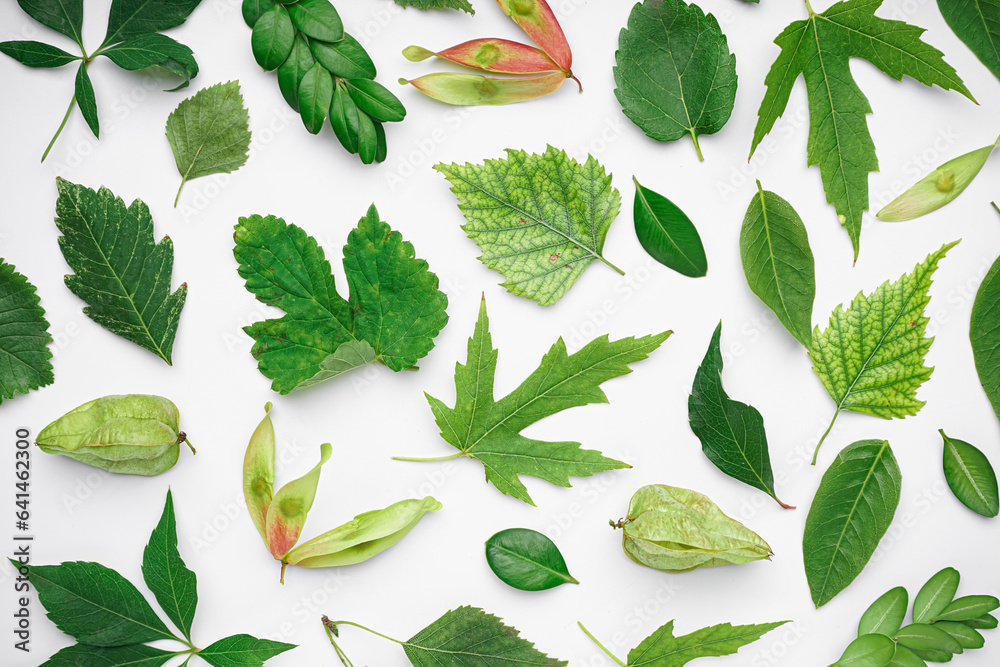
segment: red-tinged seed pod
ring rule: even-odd
[[[445,103],[459,106],[476,105],[502,105],[531,100],[551,93],[558,89],[566,79],[564,72],[557,72],[538,77],[515,79],[499,79],[469,74],[445,72],[426,75],[413,80],[399,79],[401,84],[409,83],[428,96]]]
[[[418,46],[410,46],[403,50],[403,55],[412,62],[419,62],[431,57],[436,56],[463,66],[490,72],[517,74],[552,72],[562,69],[540,49],[509,40],[493,38],[471,40],[438,52],[434,52]]]
[[[514,20],[543,51],[566,72],[570,72],[572,68],[572,52],[559,23],[546,0],[496,0],[505,13]]]

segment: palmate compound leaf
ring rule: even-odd
[[[808,165],[819,165],[827,201],[833,205],[851,239],[855,261],[858,255],[863,212],[869,207],[868,172],[879,169],[875,148],[866,123],[866,115],[872,112],[867,99],[851,75],[849,58],[864,58],[897,81],[906,75],[928,86],[937,85],[946,90],[956,90],[972,100],[971,95],[953,68],[944,61],[941,52],[920,40],[923,29],[903,22],[876,17],[874,13],[884,0],[847,0],[835,4],[821,14],[813,12],[806,1],[809,18],[791,23],[774,41],[782,49],[765,79],[767,90],[760,107],[751,149],[751,155],[785,109],[792,89],[799,75],[803,75],[808,93],[810,122],[807,150]]]
[[[625,463],[604,457],[598,451],[581,449],[578,441],[548,442],[523,437],[520,431],[543,418],[569,408],[608,400],[600,386],[603,382],[630,372],[629,365],[645,358],[670,336],[670,331],[654,335],[609,341],[607,334],[593,340],[576,353],[569,354],[561,337],[543,358],[539,366],[519,387],[498,401],[494,399],[494,381],[498,352],[492,345],[484,298],[473,336],[469,339],[466,365],[456,364],[456,407],[450,408],[441,401],[428,395],[427,399],[445,441],[460,451],[456,454],[436,459],[395,458],[399,460],[421,461],[450,459],[466,456],[480,460],[484,465],[487,479],[503,493],[535,505],[518,475],[530,475],[560,486],[571,487],[569,476],[588,476],[596,472],[631,467]]]
[[[937,264],[958,241],[954,241],[933,252],[909,274],[905,274],[894,282],[886,281],[869,295],[859,293],[846,311],[839,304],[831,315],[828,328],[822,331],[815,329],[809,354],[815,371],[835,403],[836,411],[829,427],[817,446],[813,461],[814,466],[820,446],[843,409],[889,419],[915,415],[925,403],[916,398],[916,391],[930,376],[933,369],[924,365],[924,357],[934,339],[924,335],[928,319],[923,312],[930,299],[928,293]]]
[[[66,276],[65,283],[70,290],[88,304],[83,313],[103,327],[151,351],[169,364],[178,322],[187,294],[186,282],[170,294],[174,246],[168,236],[154,244],[152,217],[146,204],[137,199],[127,209],[122,199],[103,187],[96,191],[58,178],[57,225],[63,236],[59,238],[60,250],[75,274]]]
[[[433,340],[447,322],[447,297],[438,288],[438,281],[424,260],[415,258],[414,247],[380,219],[374,204],[350,233],[344,249],[344,266],[350,291],[349,300],[338,295],[329,263],[317,242],[302,229],[274,216],[241,218],[234,232],[236,259],[248,290],[264,303],[283,309],[285,317],[257,322],[243,329],[255,341],[252,351],[262,373],[273,380],[272,389],[283,394],[329,379],[358,366],[377,360],[396,372],[411,367],[433,348]]]
[[[48,347],[52,340],[43,308],[33,286],[11,265],[0,259],[0,403],[15,396],[52,383],[54,378],[50,361],[52,354]]]
[[[502,285],[510,292],[536,300],[542,305],[551,305],[564,295],[594,260],[599,260],[623,274],[601,255],[607,233],[620,208],[620,194],[611,184],[611,178],[594,158],[589,156],[585,164],[578,164],[563,151],[549,146],[544,154],[529,154],[523,151],[507,149],[507,159],[486,160],[483,165],[438,164],[433,167],[448,179],[468,222],[462,228],[484,253],[479,258],[485,265],[502,273],[507,279]]]

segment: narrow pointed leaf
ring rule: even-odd
[[[526,101],[547,95],[556,91],[562,86],[566,79],[565,75],[561,72],[535,77],[511,79],[500,79],[470,74],[450,72],[440,72],[422,76],[413,80],[400,79],[400,83],[409,83],[426,95],[438,101],[457,106],[484,105],[503,105]]]
[[[944,451],[943,464],[946,481],[954,494],[966,507],[988,518],[996,517],[1000,511],[1000,497],[996,475],[987,457],[976,447],[966,442],[948,437],[943,431],[939,431],[944,439]]]
[[[160,667],[175,657],[175,653],[142,644],[114,647],[96,647],[83,644],[74,644],[59,651],[48,658],[40,667]]]
[[[316,62],[310,49],[310,45],[300,34],[296,34],[291,52],[286,60],[277,70],[277,77],[280,90],[285,100],[294,110],[299,111],[299,92],[301,83],[306,74]]]
[[[713,335],[704,358],[696,373],[688,404],[691,429],[699,439],[706,457],[724,473],[769,495],[785,509],[795,509],[780,501],[776,496],[763,418],[754,407],[731,399],[725,392],[722,382],[723,359],[720,346],[722,327],[721,321]]]
[[[198,656],[214,667],[260,667],[269,659],[296,647],[295,645],[266,639],[259,639],[246,634],[238,634],[217,641],[197,653]]]
[[[541,50],[531,46],[509,40],[496,38],[482,38],[468,41],[441,51],[435,52],[416,46],[410,46],[403,50],[403,55],[412,62],[419,62],[434,56],[468,67],[496,73],[526,74],[559,71],[559,66]]]
[[[171,492],[168,490],[166,502],[160,521],[152,533],[143,553],[142,571],[145,582],[168,617],[182,632],[186,638],[191,639],[191,628],[198,600],[197,591],[197,579],[195,573],[187,568],[178,551],[176,522]]]
[[[946,621],[939,621],[934,624],[935,627],[946,632],[956,640],[961,645],[963,649],[975,649],[982,648],[985,643],[984,637],[978,632],[964,623],[960,622]]]
[[[698,658],[729,655],[736,654],[740,648],[756,641],[763,635],[788,622],[787,621],[750,625],[733,625],[724,623],[704,628],[680,637],[674,637],[674,621],[670,621],[656,630],[635,648],[629,651],[627,663],[628,667],[681,667]]]
[[[684,212],[665,197],[640,185],[637,180],[633,177],[636,188],[633,211],[635,230],[640,243],[649,255],[662,264],[686,276],[699,277],[706,275],[708,268],[703,245],[696,228]]]
[[[265,529],[267,513],[273,497],[273,486],[275,479],[275,437],[273,425],[269,415],[272,405],[269,401],[265,406],[265,416],[257,426],[249,441],[244,457],[243,472],[243,492],[248,511],[254,524],[266,544],[267,538]]]
[[[265,523],[265,541],[272,555],[279,560],[284,560],[286,555],[295,545],[303,528],[309,511],[313,505],[322,467],[329,459],[332,454],[331,444],[323,443],[320,450],[320,461],[309,473],[284,485],[274,496],[268,507]]]
[[[32,18],[42,24],[70,38],[82,47],[83,0],[18,0],[18,5]]]
[[[954,600],[935,617],[934,621],[965,621],[977,618],[1000,607],[1000,602],[996,597],[987,595],[973,595],[962,597]]]
[[[895,645],[892,639],[882,634],[865,634],[854,640],[845,650],[841,657],[833,667],[887,667],[895,652]]]
[[[891,637],[899,630],[906,615],[908,603],[908,593],[904,587],[895,587],[881,596],[866,610],[860,621],[858,631],[859,637],[868,634],[880,634]]]
[[[372,80],[363,78],[345,80],[346,87],[352,98],[362,112],[366,113],[374,119],[385,122],[398,122],[405,118],[406,110],[398,99],[382,85]]]
[[[298,0],[288,5],[287,9],[292,22],[297,29],[309,37],[328,42],[337,42],[343,39],[345,35],[342,21],[336,9],[329,0]]]
[[[115,45],[101,52],[121,68],[128,70],[140,70],[151,67],[158,67],[178,74],[185,79],[178,88],[184,87],[199,73],[199,67],[190,48],[165,35],[155,33],[136,37]]]
[[[414,7],[422,10],[433,9],[448,9],[461,10],[474,15],[475,11],[468,0],[395,0],[396,4],[402,7]]]
[[[336,135],[344,148],[351,153],[357,153],[359,148],[360,122],[358,109],[343,83],[337,82],[332,101],[330,113],[330,122]]]
[[[52,353],[48,346],[53,342],[48,330],[49,325],[34,286],[11,265],[0,259],[0,403],[15,396],[52,383],[54,379],[51,361]]]
[[[938,0],[938,6],[945,20],[953,31],[973,52],[977,58],[1000,80],[1000,0]]]
[[[251,39],[251,47],[256,61],[264,70],[269,71],[275,70],[285,62],[291,52],[294,43],[296,31],[284,6],[276,5],[259,17],[253,28]]]
[[[961,645],[956,640],[943,630],[928,624],[914,623],[900,629],[895,635],[895,640],[901,644],[912,650],[932,650],[943,651],[954,654],[959,654],[963,652]]]
[[[335,76],[346,79],[361,79],[365,78],[374,79],[377,74],[377,69],[364,47],[351,35],[345,34],[342,40],[333,43],[312,39],[309,43],[309,47],[316,61],[320,63]]]
[[[919,591],[914,599],[913,612],[913,619],[915,623],[932,623],[937,615],[951,603],[957,591],[960,579],[960,573],[953,568],[948,567],[943,569],[930,578]]]
[[[333,94],[333,80],[330,74],[318,61],[305,73],[299,88],[299,111],[306,129],[313,134],[317,134],[321,129],[328,115]]]
[[[202,0],[113,0],[109,13],[108,26],[104,46],[147,34],[163,31],[181,25],[189,16]]]
[[[88,125],[95,137],[99,137],[99,120],[95,94],[93,86],[87,70],[86,63],[81,62],[75,80],[75,97],[77,105]]]
[[[531,591],[545,590],[567,583],[579,583],[569,572],[562,554],[552,540],[543,534],[533,530],[521,528],[514,528],[501,531],[490,537],[486,542],[486,559],[490,568],[497,577],[506,584],[518,590]]]
[[[147,206],[138,198],[126,209],[124,202],[102,186],[97,192],[58,178],[59,197],[56,206],[56,223],[63,236],[58,239],[63,255],[75,274],[65,277],[67,287],[88,304],[83,313],[103,327],[149,350],[170,364],[172,348],[180,315],[188,288],[183,284],[171,294],[170,289],[173,259],[173,245],[168,236],[156,244],[153,239],[153,222]]]
[[[507,279],[502,285],[510,292],[536,300],[541,305],[551,305],[564,295],[595,259],[612,266],[602,255],[606,235],[620,208],[620,196],[603,167],[591,155],[582,165],[571,159],[565,152],[549,146],[543,155],[508,149],[506,159],[488,160],[482,165],[437,164],[434,168],[449,180],[467,222],[462,228],[484,253],[479,258],[485,265],[502,273]]]
[[[651,138],[664,143],[691,136],[699,158],[703,160],[698,137],[719,132],[733,112],[737,85],[736,61],[713,14],[706,15],[699,6],[679,0],[647,0],[634,6],[625,29],[620,32],[614,72],[616,87],[615,94],[626,116]]]
[[[80,56],[75,56],[63,50],[45,43],[34,41],[9,41],[0,43],[0,53],[4,53],[26,66],[37,68],[54,68],[62,66],[81,58]]]
[[[990,268],[979,287],[973,304],[970,323],[970,338],[975,364],[980,382],[993,408],[995,414],[1000,420],[1000,256]]]
[[[545,0],[496,0],[502,10],[517,23],[534,42],[564,71],[569,72],[572,68],[572,53],[569,45],[554,13]]]
[[[247,26],[252,29],[261,15],[275,6],[277,0],[243,0],[241,8],[242,15]]]
[[[813,601],[817,607],[823,606],[854,581],[864,568],[891,523],[900,499],[902,477],[888,442],[883,440],[861,440],[844,448],[824,475],[812,503],[806,521],[803,539],[804,565]]]
[[[812,313],[816,287],[814,259],[803,222],[789,203],[773,192],[763,190],[758,180],[758,192],[752,199],[745,216],[740,235],[740,254],[744,273],[751,291],[776,315],[788,332],[808,350],[812,343]]]

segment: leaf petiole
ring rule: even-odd
[[[617,664],[621,667],[628,667],[627,665],[614,655],[590,633],[582,623],[578,621],[578,625],[589,638]]]
[[[59,127],[46,148],[41,158],[41,162],[44,162],[55,142],[63,130],[76,103],[76,95],[74,94],[67,109],[66,113]]]
[[[447,456],[423,458],[405,457],[392,457],[392,460],[416,462],[431,462],[453,460],[465,456],[465,452],[459,452],[455,454]]]
[[[818,442],[814,451],[814,455],[812,460],[811,465],[815,466],[817,462],[819,450],[825,439],[829,435],[840,412],[839,407],[833,417],[828,427]]]
[[[996,202],[991,202],[992,207],[998,212],[996,213],[1000,213],[1000,206],[999,208]]]
[[[693,128],[690,132],[699,161],[703,163],[704,158],[699,144],[698,137]]]

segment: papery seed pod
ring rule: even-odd
[[[399,79],[400,84],[411,84],[429,97],[445,103],[459,106],[474,105],[503,105],[530,100],[553,93],[561,87],[566,78],[565,73],[559,72],[531,78],[509,79],[501,79],[470,74],[447,72],[440,72],[422,76],[413,80]]]
[[[186,441],[186,435],[179,430],[179,414],[175,405],[167,399],[159,396],[133,394],[106,396],[81,405],[45,427],[36,437],[36,443],[45,453],[65,455],[86,464],[116,473],[152,476],[172,468],[178,459],[181,442]]]
[[[611,525],[623,528],[623,549],[628,557],[642,565],[671,572],[684,572],[700,567],[728,564],[741,564],[769,558],[773,552],[768,544],[758,535],[740,523],[727,516],[706,496],[690,490],[663,485],[650,485],[640,488],[631,499],[627,517]]]
[[[267,513],[273,496],[273,487],[275,475],[275,434],[269,414],[273,404],[269,402],[265,406],[265,416],[252,434],[245,454],[243,470],[243,488],[245,501],[251,517],[262,539],[267,540],[265,529]]]
[[[540,49],[506,39],[490,38],[482,38],[468,41],[438,52],[434,52],[418,46],[408,46],[403,51],[403,55],[412,62],[419,62],[434,56],[468,67],[491,72],[517,74],[560,71],[560,67]]]

